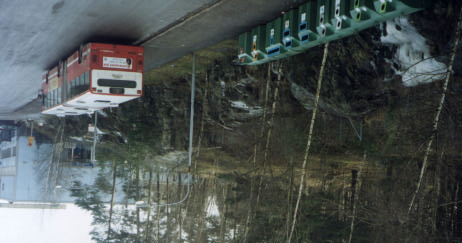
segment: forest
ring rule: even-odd
[[[407,17],[386,22],[353,36],[313,48],[302,54],[256,66],[241,66],[236,63],[236,40],[229,40],[187,56],[161,68],[145,73],[144,94],[142,98],[98,114],[98,128],[104,132],[98,143],[95,169],[100,172],[93,185],[71,180],[71,191],[77,205],[91,212],[93,217],[92,239],[98,242],[462,242],[461,184],[462,118],[462,64],[457,64],[462,56],[459,43],[462,26],[460,18],[462,4],[456,0],[435,1],[434,7]],[[49,118],[40,132],[54,144],[56,153],[69,137],[83,137],[94,117]],[[409,34],[413,31],[419,34],[429,48],[416,50],[384,40],[395,32]],[[194,120],[191,161],[188,161],[189,131],[193,61],[195,82]],[[437,68],[430,71],[414,70],[417,64],[431,61]],[[53,157],[50,167],[60,174],[58,155]],[[125,202],[115,202],[114,194],[122,195]],[[417,63],[409,64],[404,61],[417,59]],[[412,58],[403,60],[403,52]]]

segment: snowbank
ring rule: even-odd
[[[444,79],[447,71],[447,66],[443,63],[436,61],[430,54],[430,50],[425,38],[417,32],[417,30],[411,25],[406,17],[401,17],[386,22],[386,31],[382,32],[381,42],[386,45],[398,45],[398,48],[395,54],[395,62],[401,65],[399,70],[395,70],[397,74],[402,76],[403,84],[409,87],[432,82]]]
[[[240,101],[231,101],[231,107],[237,109],[248,112],[251,117],[261,115],[263,112],[263,108],[258,106],[250,106],[245,103],[246,102]]]

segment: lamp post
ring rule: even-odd
[[[194,114],[195,89],[195,52],[192,55],[192,77],[191,88],[190,121],[189,140],[188,163],[188,169],[187,190],[186,195],[180,200],[176,202],[163,204],[158,204],[146,203],[143,201],[139,201],[135,202],[136,208],[150,208],[148,209],[159,207],[177,205],[183,203],[188,198],[190,193],[191,179],[191,173],[190,175],[191,168],[192,154],[193,136]]]

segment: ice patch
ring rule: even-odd
[[[402,66],[395,73],[402,76],[403,84],[408,87],[415,86],[421,84],[428,83],[444,79],[446,76],[447,70],[447,66],[443,63],[437,61],[431,56],[429,47],[426,43],[426,39],[421,35],[417,31],[408,21],[407,17],[400,17],[386,22],[386,36],[382,32],[381,42],[386,45],[398,45],[398,48],[395,54],[395,60]]]

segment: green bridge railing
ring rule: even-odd
[[[331,41],[346,37],[390,19],[412,13],[431,6],[432,0],[315,0],[310,1],[266,24],[255,27],[251,31],[244,33],[239,36],[239,47],[238,52],[239,64],[244,65],[256,65],[297,54],[303,52],[312,47]]]

